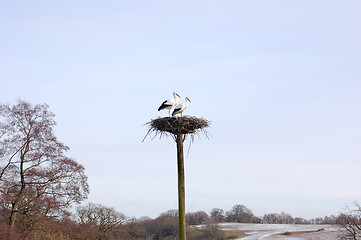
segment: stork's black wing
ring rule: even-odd
[[[175,108],[172,114],[173,117],[177,112],[181,110],[181,108]]]
[[[168,107],[173,106],[169,104],[167,104],[167,100],[163,102],[162,105],[158,108],[158,112],[159,111]]]

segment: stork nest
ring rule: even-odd
[[[151,132],[155,132],[156,137],[159,133],[160,136],[165,135],[171,134],[171,135],[175,136],[179,134],[196,134],[200,132],[204,132],[206,136],[207,134],[205,128],[209,127],[210,123],[209,121],[202,118],[191,117],[189,116],[182,117],[166,117],[154,119],[147,123],[149,127],[148,134],[144,137],[146,138]]]

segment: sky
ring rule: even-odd
[[[14,104],[20,99],[36,104],[47,103],[56,116],[55,135],[71,149],[66,155],[75,159],[85,167],[90,187],[89,201],[112,207],[130,217],[148,216],[153,218],[168,210],[177,208],[177,184],[176,145],[171,137],[143,139],[147,132],[146,123],[155,118],[167,116],[167,111],[157,111],[159,105],[176,91],[181,97],[180,102],[187,96],[192,100],[184,114],[210,120],[209,137],[202,134],[185,143],[186,212],[207,211],[218,207],[228,212],[235,204],[244,204],[256,215],[285,212],[295,217],[314,218],[339,213],[347,204],[361,200],[361,14],[361,2],[357,0],[287,0],[221,1],[210,0],[188,1],[68,1],[4,1],[0,2],[0,102]]]

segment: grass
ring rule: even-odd
[[[206,229],[197,227],[198,226],[188,226],[187,229],[187,237],[188,239],[201,240],[214,239],[225,240],[229,240],[241,238],[247,236],[245,233],[239,230],[223,230],[219,229],[212,232]]]
[[[224,232],[226,240],[227,239],[231,239],[229,240],[233,239],[242,238],[246,236],[247,236],[244,232],[240,231],[232,230],[221,230]]]
[[[324,231],[324,229],[318,229],[318,230],[302,231],[295,231],[289,232],[289,231],[282,233],[273,234],[272,236],[283,236],[298,235],[302,234],[313,233],[317,232]]]

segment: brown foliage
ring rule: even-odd
[[[209,221],[209,216],[206,212],[202,211],[198,211],[193,213],[188,213],[186,214],[187,224],[190,225],[199,225],[204,224]]]
[[[344,212],[340,214],[337,220],[337,223],[341,226],[342,230],[340,233],[340,239],[345,240],[354,240],[361,239],[361,206],[358,202],[354,202],[352,207],[347,207]]]
[[[246,223],[250,223],[254,222],[255,217],[250,209],[243,205],[239,204],[235,205],[234,205],[231,210],[227,212],[226,217],[228,222]]]
[[[82,206],[77,209],[77,214],[79,221],[83,224],[94,224],[97,229],[96,235],[98,236],[98,239],[117,239],[115,235],[116,235],[116,231],[119,227],[124,222],[126,218],[124,214],[118,212],[113,208],[106,207],[99,204],[89,203],[88,205]]]
[[[210,216],[213,220],[214,221],[218,223],[221,223],[225,221],[225,214],[223,209],[217,208],[213,208],[210,213]]]
[[[0,222],[0,239],[15,240],[21,240],[19,232],[18,233],[17,229],[10,227],[10,225],[6,223],[2,222]]]
[[[32,228],[49,217],[58,217],[73,203],[78,203],[87,198],[88,190],[87,178],[84,171],[84,167],[71,158],[65,156],[65,152],[70,148],[57,140],[53,129],[55,125],[54,114],[48,110],[48,106],[44,104],[33,105],[24,101],[18,100],[17,105],[0,104],[0,203],[0,213],[3,217],[8,219],[9,225],[15,226],[17,221],[22,221],[28,228]]]
[[[211,220],[212,221],[209,221],[204,225],[200,227],[191,226],[187,228],[187,237],[188,239],[197,240],[211,240],[215,239],[220,240],[226,240],[227,238],[225,231],[222,230],[217,223]]]

